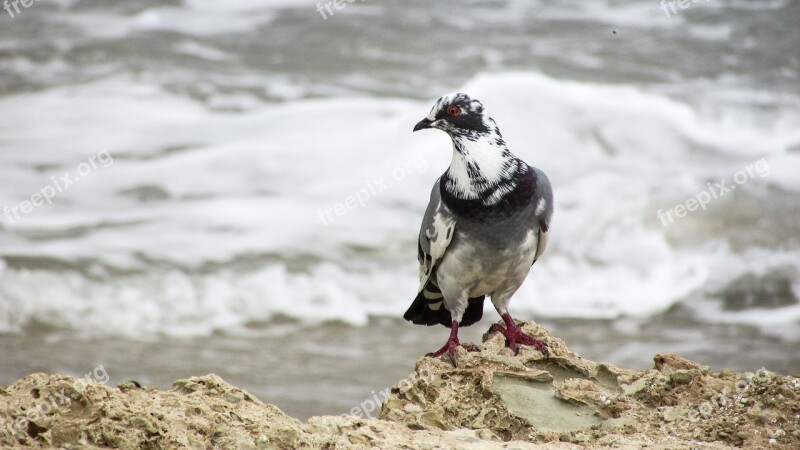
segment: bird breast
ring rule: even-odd
[[[480,240],[457,229],[449,250],[441,262],[437,272],[437,280],[444,291],[459,292],[468,292],[469,297],[488,295],[495,291],[518,287],[525,278],[534,260],[539,234],[530,229],[521,238],[510,240]]]

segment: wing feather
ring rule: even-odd
[[[534,259],[534,264],[545,250],[549,239],[549,230],[553,212],[553,197],[552,190],[548,177],[540,170],[532,167],[537,177],[535,193],[536,197],[536,204],[534,214],[538,221],[538,236],[537,247]]]
[[[456,224],[455,218],[442,203],[439,188],[440,181],[438,179],[433,187],[428,206],[421,225],[418,244],[419,273],[420,281],[418,292],[426,291],[426,298],[432,299],[443,298],[434,279],[431,287],[425,289],[435,270],[437,264],[443,257],[453,237]]]

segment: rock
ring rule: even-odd
[[[595,410],[579,400],[571,401],[575,396],[569,394],[562,395],[549,383],[543,383],[535,378],[528,378],[520,376],[509,376],[501,372],[495,374],[490,390],[498,396],[508,409],[508,414],[524,419],[528,425],[538,431],[549,432],[560,432],[584,429],[600,422]]]
[[[625,395],[632,396],[643,390],[647,387],[648,382],[648,378],[640,378],[631,384],[626,384],[620,385]]]
[[[670,408],[664,415],[664,420],[668,422],[673,422],[677,420],[681,419],[687,416],[689,411],[684,408]]]
[[[707,367],[703,366],[696,362],[684,358],[675,354],[657,354],[654,358],[655,367],[658,371],[669,374],[677,370],[687,370],[696,369],[700,371],[707,370]]]
[[[311,417],[305,424],[214,375],[177,380],[170,391],[146,388],[131,380],[116,388],[60,375],[32,374],[0,390],[0,448],[117,448],[121,449],[212,448],[261,450],[295,448],[359,449],[363,448],[466,449],[572,449],[578,447],[726,449],[733,446],[747,448],[800,448],[800,390],[795,379],[762,370],[755,374],[711,373],[703,366],[675,355],[657,355],[655,370],[631,371],[582,359],[536,323],[523,324],[527,332],[548,342],[552,356],[548,362],[535,350],[523,349],[517,357],[506,349],[501,335],[488,333],[480,353],[459,352],[459,368],[440,360],[421,358],[410,375],[393,386],[377,420],[348,416]]]
[[[702,376],[702,372],[698,369],[690,369],[688,370],[681,369],[673,371],[669,375],[669,379],[671,383],[676,384],[688,384],[694,379]]]
[[[142,387],[140,383],[134,380],[128,380],[118,385],[117,387],[124,392],[135,389],[141,389]]]
[[[619,418],[614,418],[603,421],[601,425],[601,428],[607,431],[614,430],[618,428],[623,428],[631,426],[635,424],[635,419],[631,416],[627,417]]]

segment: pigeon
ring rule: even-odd
[[[446,353],[456,366],[456,349],[460,346],[469,351],[478,351],[476,345],[459,343],[458,328],[471,325],[482,319],[484,298],[488,295],[506,326],[496,324],[490,329],[504,334],[508,346],[518,354],[520,344],[533,346],[548,359],[550,354],[544,342],[525,333],[508,313],[509,300],[525,280],[530,269],[546,249],[553,210],[553,196],[550,182],[544,172],[527,164],[510,152],[495,122],[485,110],[481,102],[463,93],[443,95],[433,106],[428,116],[417,123],[412,131],[434,128],[446,132],[452,140],[453,149],[451,165],[434,183],[419,233],[418,252],[420,282],[417,296],[404,315],[404,319],[416,324],[431,326],[441,324],[451,329],[449,339],[440,349],[427,355],[438,358]]]

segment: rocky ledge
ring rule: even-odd
[[[552,357],[546,362],[536,350],[524,348],[517,356],[504,346],[502,335],[486,335],[480,353],[459,352],[457,369],[448,361],[420,358],[413,373],[395,385],[378,418],[369,420],[348,416],[320,416],[303,423],[214,375],[175,381],[171,390],[165,391],[128,382],[116,387],[60,375],[33,374],[0,389],[0,448],[242,449],[349,448],[463,449],[684,448],[718,449],[729,448],[800,449],[800,379],[761,370],[754,373],[712,372],[706,367],[672,354],[656,355],[654,369],[641,372],[582,359],[536,323],[523,325],[527,332],[549,343]]]

